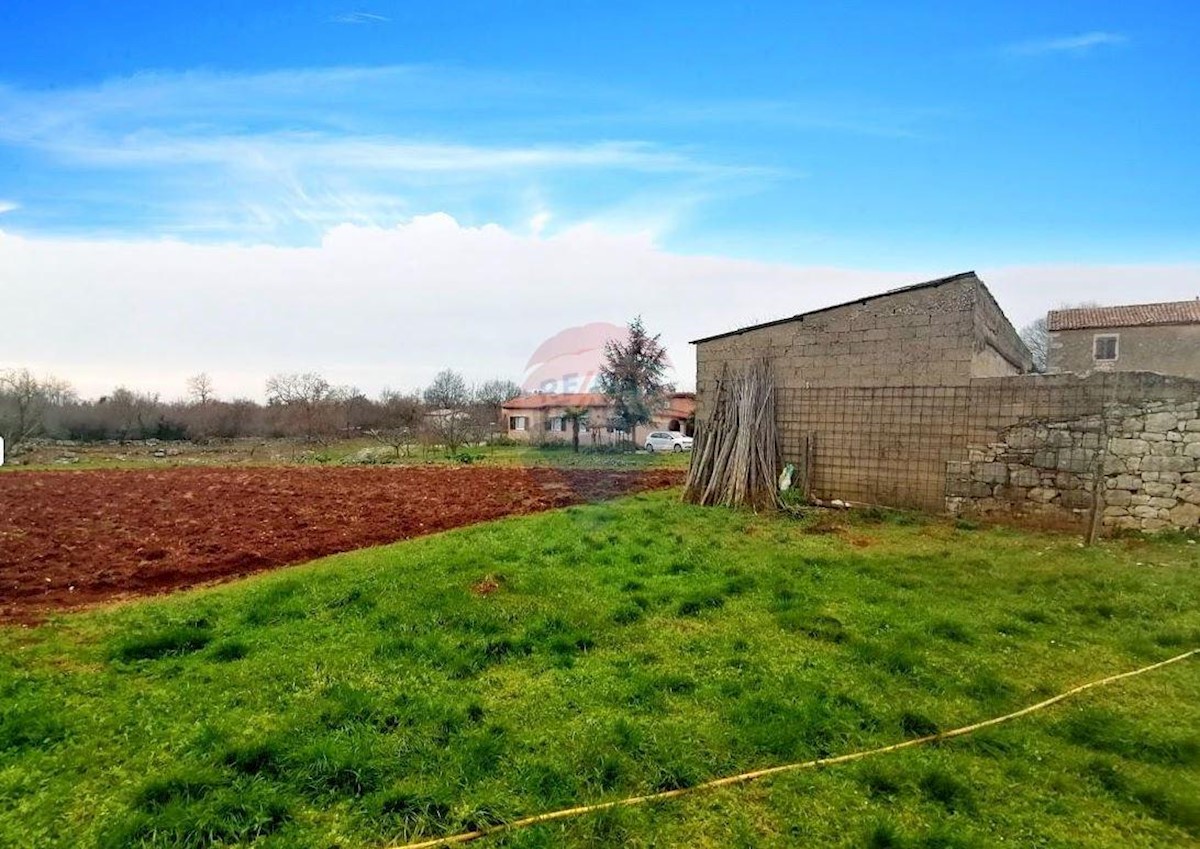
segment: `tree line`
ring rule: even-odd
[[[466,443],[483,439],[498,430],[500,405],[521,393],[517,383],[499,378],[473,386],[454,370],[442,370],[424,390],[402,391],[387,389],[371,398],[354,386],[336,386],[317,373],[279,373],[267,378],[264,403],[245,398],[222,399],[212,379],[204,372],[187,379],[185,400],[163,401],[158,395],[120,387],[99,398],[81,399],[68,382],[54,376],[40,377],[24,367],[0,371],[0,433],[9,451],[19,451],[21,444],[39,438],[79,441],[178,440],[202,441],[251,437],[294,438],[317,444],[351,436],[370,436],[400,452],[415,442],[428,439],[453,450]]]

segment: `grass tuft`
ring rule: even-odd
[[[155,632],[132,635],[123,639],[114,646],[111,652],[111,657],[118,662],[127,663],[143,660],[154,660],[193,653],[201,650],[212,641],[211,629],[189,625],[174,625]]]

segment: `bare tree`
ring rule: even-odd
[[[118,387],[108,396],[101,399],[98,405],[102,408],[102,419],[105,423],[107,432],[114,438],[123,441],[134,439],[142,439],[158,434],[157,422],[159,418],[159,400],[157,395],[139,393],[124,387]]]
[[[434,438],[450,453],[456,452],[460,446],[478,437],[479,425],[472,408],[474,396],[461,375],[448,368],[437,374],[432,384],[424,390],[423,397],[429,409],[425,414],[425,426]]]
[[[1043,373],[1047,370],[1049,342],[1048,338],[1047,323],[1045,317],[1041,317],[1021,328],[1020,337],[1032,354],[1034,372]]]
[[[381,395],[376,414],[378,425],[366,432],[379,442],[393,448],[396,457],[407,456],[409,447],[415,440],[426,410],[420,396],[385,389]]]
[[[1019,332],[1020,337],[1032,354],[1033,362],[1033,369],[1035,373],[1044,373],[1048,370],[1049,350],[1049,331],[1046,317],[1042,316],[1026,325]],[[1076,303],[1061,303],[1056,309],[1060,310],[1094,308],[1101,306],[1097,301],[1084,301]]]
[[[500,379],[492,379],[485,382],[478,387],[475,393],[475,401],[482,405],[490,405],[498,410],[503,404],[520,395],[522,391],[519,385],[510,380]]]
[[[298,433],[307,441],[320,441],[328,435],[333,426],[331,414],[336,391],[323,377],[315,373],[273,374],[266,382],[266,392],[269,405],[277,408],[284,414],[288,428]]]
[[[186,382],[188,397],[194,404],[204,405],[216,398],[212,380],[207,373],[202,372],[188,378]]]
[[[360,431],[370,402],[360,389],[354,386],[342,386],[334,389],[330,398],[338,408],[340,421],[339,428],[346,437]]]
[[[0,371],[0,434],[9,450],[14,450],[24,441],[46,431],[48,410],[53,406],[61,406],[73,399],[73,392],[66,382],[54,378],[38,379],[30,370],[22,368]]]

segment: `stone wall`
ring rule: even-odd
[[[974,388],[975,402],[991,413],[974,417],[967,446],[968,458],[947,465],[946,506],[951,513],[969,512],[1049,515],[1083,521],[1098,507],[1105,527],[1152,531],[1170,528],[1192,529],[1200,525],[1200,382],[1148,373],[1124,373],[1077,377],[1063,375],[980,383]],[[1007,401],[996,402],[996,396],[1007,396]],[[1099,500],[1093,495],[1099,484]]]
[[[805,473],[815,497],[955,513],[1029,514],[1056,522],[1086,522],[1092,510],[1095,481],[1100,481],[1104,522],[1109,528],[1196,528],[1200,516],[1200,382],[1141,372],[1087,375],[1033,375],[979,379],[962,386],[854,387],[819,387],[777,390],[776,411],[784,461],[803,469],[811,444],[812,470]]]

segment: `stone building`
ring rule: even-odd
[[[969,272],[792,317],[697,340],[697,425],[701,438],[718,381],[725,369],[739,369],[758,358],[768,359],[775,382],[775,414],[783,455],[817,498],[960,513],[1031,515],[1047,521],[1085,524],[1097,514],[1106,527],[1151,531],[1169,527],[1200,529],[1200,380],[1143,372],[1031,375],[1031,356],[980,279]]]
[[[698,413],[702,418],[706,399],[726,365],[742,365],[761,356],[771,359],[777,388],[853,387],[945,386],[964,385],[974,378],[1022,374],[1032,370],[1032,356],[983,282],[970,271],[793,316],[696,340]]]
[[[1047,316],[1048,344],[1048,371],[1052,373],[1093,371],[1147,371],[1173,375],[1200,378],[1200,299],[1176,302],[1053,310]]]

